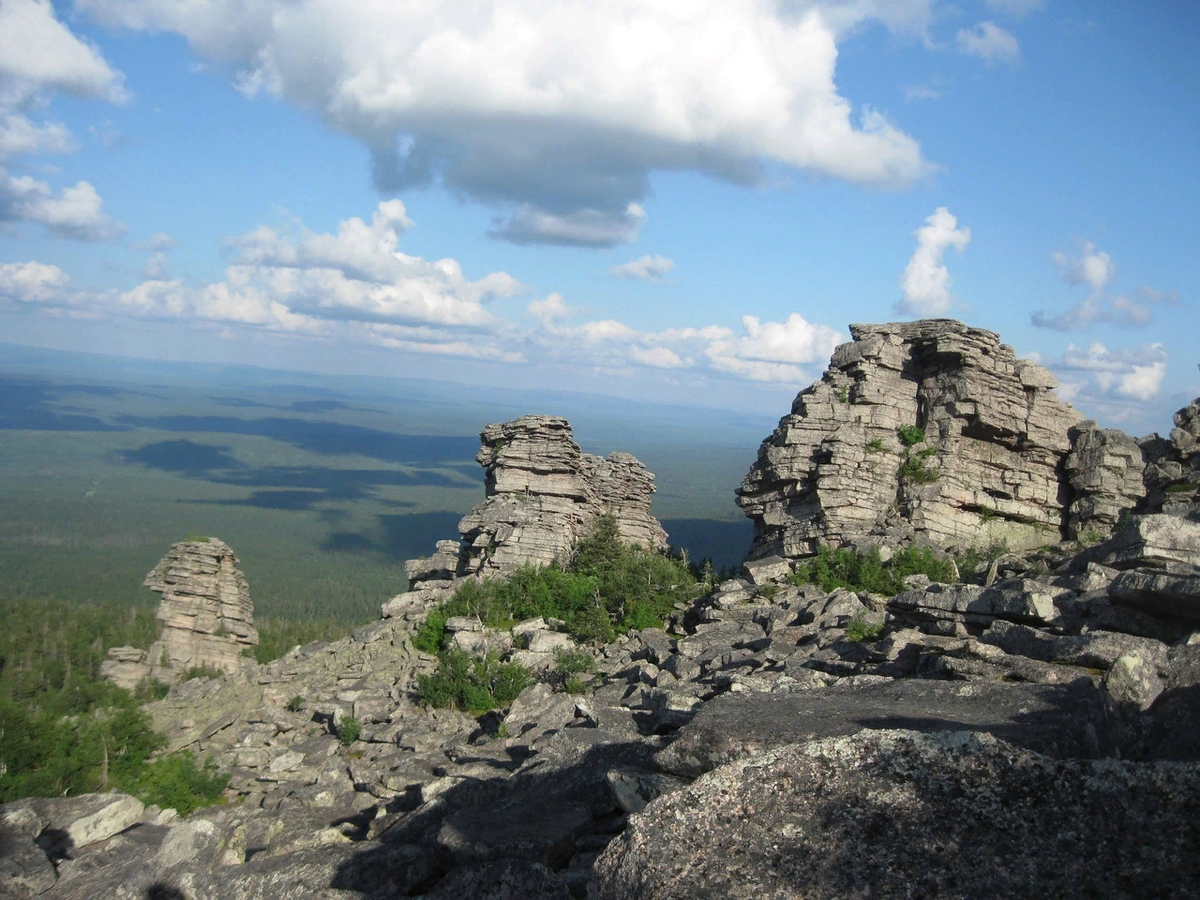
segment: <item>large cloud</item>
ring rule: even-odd
[[[497,0],[398,3],[379,0],[297,0],[284,4],[255,0],[77,0],[77,6],[107,24],[181,33],[199,54],[233,66],[245,93],[263,91],[318,112],[331,127],[359,138],[372,150],[376,183],[387,192],[440,180],[448,189],[507,210],[491,233],[506,240],[608,246],[636,236],[651,170],[692,169],[744,183],[757,181],[763,161],[782,163],[810,174],[876,185],[906,185],[928,170],[916,141],[867,106],[857,112],[835,87],[834,75],[841,35],[874,19],[897,32],[924,35],[932,0],[762,3],[758,0],[699,0],[684,4],[660,0]]]
[[[970,228],[959,228],[956,217],[951,214],[946,207],[940,207],[926,219],[926,224],[915,232],[918,245],[902,276],[902,299],[896,305],[897,311],[904,314],[925,316],[942,314],[950,308],[952,297],[950,290],[952,279],[942,260],[947,247],[954,247],[961,251],[970,241]]]

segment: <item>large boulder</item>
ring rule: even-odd
[[[991,898],[1196,897],[1200,874],[1200,769],[1187,764],[1052,759],[980,733],[882,730],[788,746],[717,769],[684,790],[654,800],[594,864],[590,900],[682,900],[686,898],[805,898],[888,897]]]

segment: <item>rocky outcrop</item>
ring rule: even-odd
[[[897,543],[919,537],[939,545],[985,545],[1004,539],[1011,548],[1038,546],[1059,539],[1067,496],[1059,471],[1070,448],[1066,430],[1081,417],[1053,395],[1054,380],[1044,368],[1017,357],[994,333],[948,320],[929,320],[910,323],[850,326],[854,341],[836,348],[823,379],[800,393],[774,433],[764,441],[757,460],[738,491],[738,503],[756,524],[751,558],[776,554],[792,558],[813,554],[818,544],[838,546],[874,540]]]
[[[1160,439],[1147,446],[1148,461],[1145,476],[1148,495],[1145,507],[1148,511],[1159,511],[1200,520],[1200,397],[1174,414],[1174,423],[1169,442]]]
[[[654,478],[630,453],[614,453],[604,458],[580,452],[566,419],[548,416],[525,416],[507,423],[488,425],[481,434],[482,447],[476,459],[486,470],[486,501],[464,517],[459,526],[464,545],[460,574],[503,575],[526,563],[567,562],[576,543],[599,517],[607,513],[615,516],[622,539],[654,549],[665,548],[667,535],[649,510]]]
[[[196,667],[232,672],[244,663],[242,652],[258,644],[258,634],[253,624],[253,609],[248,584],[230,547],[218,539],[178,542],[147,576],[143,585],[163,596],[155,617],[164,625],[160,637],[148,650],[126,647],[113,648],[102,668],[103,676],[126,688],[134,688],[143,678],[150,677],[169,684],[177,680],[180,673]]]
[[[867,889],[899,896],[1027,895],[1026,873],[1077,874],[1087,896],[1093,871],[1121,880],[1145,871],[1186,884],[1196,853],[1192,818],[1200,751],[1200,642],[1194,610],[1200,584],[1200,550],[1185,518],[1133,517],[1130,534],[1073,557],[1067,548],[1006,556],[991,565],[991,584],[939,584],[914,576],[895,598],[788,583],[786,559],[764,561],[671,617],[666,630],[649,629],[588,650],[596,666],[580,694],[566,694],[548,669],[505,710],[483,716],[421,707],[417,687],[438,661],[410,643],[428,608],[411,595],[403,609],[340,640],[298,647],[274,663],[175,685],[165,699],[146,706],[170,745],[210,757],[231,777],[227,804],[176,821],[156,809],[109,838],[80,828],[66,856],[46,850],[72,828],[62,810],[0,808],[0,843],[13,850],[0,869],[0,893],[48,898],[165,896],[195,898],[398,896],[549,897],[723,896],[754,888],[763,896],[853,896]],[[530,620],[496,642],[508,658],[532,664],[570,642],[543,620]],[[445,583],[453,543],[409,573]],[[454,623],[453,640],[498,636],[466,618]],[[1070,880],[1053,881],[1055,895],[1073,896]],[[950,837],[921,837],[931,820]],[[1068,850],[1094,862],[1090,869],[1067,860]],[[823,865],[834,853],[863,864]],[[775,882],[781,870],[800,887]]]
[[[460,579],[505,577],[524,564],[568,563],[577,544],[602,515],[614,516],[621,540],[659,551],[667,547],[667,534],[650,511],[651,495],[655,492],[654,477],[635,456],[618,451],[603,457],[583,453],[573,439],[570,423],[562,417],[528,415],[505,423],[488,425],[481,434],[482,446],[476,460],[486,469],[486,499],[460,521],[461,542],[438,540],[433,556],[406,562],[409,590],[381,605],[384,617],[416,616],[451,593]]]
[[[1070,432],[1072,449],[1064,462],[1072,497],[1068,510],[1067,536],[1073,539],[1096,539],[1111,532],[1123,514],[1139,506],[1147,492],[1144,480],[1146,465],[1142,446],[1135,440],[1117,429],[1101,429],[1092,421],[1082,423]]]

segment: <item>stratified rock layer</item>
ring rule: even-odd
[[[219,539],[177,542],[145,579],[144,586],[163,595],[155,617],[164,625],[160,638],[145,651],[127,647],[112,648],[101,674],[123,687],[132,688],[144,677],[152,677],[167,683],[173,683],[181,672],[198,666],[233,673],[243,662],[242,651],[258,644],[258,634],[253,624],[253,609],[248,584],[230,547]]]
[[[460,574],[506,574],[525,563],[544,564],[567,561],[579,540],[602,514],[614,515],[622,540],[656,549],[666,547],[667,535],[650,511],[650,497],[654,490],[654,477],[632,454],[615,453],[602,457],[582,453],[565,418],[548,416],[525,416],[510,422],[488,425],[481,434],[482,447],[476,459],[486,470],[486,501],[459,522],[464,544]]]
[[[850,326],[854,341],[837,347],[822,380],[801,392],[773,434],[762,443],[758,458],[738,491],[738,503],[755,522],[756,534],[749,556],[755,558],[776,554],[793,558],[812,554],[819,544],[839,546],[876,538],[898,542],[920,537],[936,544],[986,544],[1003,539],[1013,548],[1036,546],[1059,538],[1067,492],[1059,471],[1071,447],[1066,430],[1081,417],[1054,396],[1055,381],[1044,368],[1015,356],[996,334],[946,319],[908,323]],[[923,429],[924,439],[911,430],[903,440],[899,431],[907,425]]]

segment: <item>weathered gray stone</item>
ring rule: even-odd
[[[722,696],[705,704],[668,747],[659,753],[656,760],[666,772],[692,778],[718,766],[789,743],[853,734],[863,729],[908,728],[926,731],[982,730],[1029,749],[1061,757],[1095,757],[1113,751],[1113,736],[1109,734],[1103,693],[1087,685],[1028,685],[910,680],[856,685],[835,684],[826,688],[791,694],[743,694]]]
[[[569,900],[571,893],[561,878],[539,863],[516,859],[504,860],[459,868],[438,883],[435,889],[426,896],[427,900],[522,900]]]
[[[1078,556],[1072,564],[1075,569],[1091,560],[1116,569],[1150,567],[1178,573],[1200,573],[1200,523],[1174,515],[1153,514],[1128,517],[1124,525],[1110,539]]]
[[[174,544],[169,552],[146,577],[144,586],[163,595],[156,616],[163,626],[160,638],[139,656],[130,648],[114,648],[101,669],[101,675],[124,687],[131,688],[147,676],[172,684],[181,672],[194,667],[213,668],[227,673],[236,671],[244,662],[241,652],[258,644],[248,585],[231,548],[219,539],[212,538],[202,541],[187,541]]]
[[[1137,656],[1126,655],[1118,658],[1105,676],[1104,687],[1118,704],[1135,707],[1140,710],[1148,710],[1162,691],[1164,686],[1153,666]]]
[[[614,515],[622,540],[657,549],[665,548],[668,537],[649,510],[654,478],[636,458],[626,453],[614,453],[604,458],[581,453],[566,419],[550,416],[525,416],[510,422],[487,426],[481,434],[482,448],[477,458],[486,471],[487,500],[465,517],[458,526],[464,541],[459,571],[489,576],[507,574],[523,564],[567,563],[578,540],[589,530],[597,518],[605,514]]]
[[[1107,536],[1116,525],[1122,514],[1134,510],[1147,493],[1143,478],[1145,463],[1142,448],[1135,439],[1116,429],[1100,429],[1093,421],[1081,423],[1072,432],[1072,450],[1064,462],[1073,496],[1069,507],[1068,536],[1075,539],[1092,534]]]
[[[977,623],[999,618],[1015,621],[1044,623],[1052,620],[1058,616],[1051,592],[1044,584],[1023,579],[1012,579],[986,588],[969,584],[946,585],[935,583],[922,590],[905,591],[888,601],[889,610],[918,612],[936,618],[943,618],[946,614],[963,617]]]
[[[689,900],[700,897],[832,900],[853,897],[1026,898],[1036,896],[1071,898],[1132,896],[1196,897],[1200,874],[1200,767],[1176,764],[1054,759],[1028,752],[987,734],[955,732],[932,734],[887,729],[785,747],[717,769],[687,788],[654,801],[594,863],[590,900]]]
[[[1200,574],[1181,576],[1146,570],[1133,570],[1120,573],[1109,588],[1109,594],[1118,602],[1152,614],[1194,623],[1200,623]]]
[[[883,538],[888,543],[920,537],[935,544],[986,545],[1004,538],[1013,549],[1040,545],[1058,535],[1066,489],[1060,478],[1061,463],[1070,449],[1067,429],[1081,417],[1053,395],[1054,381],[1042,367],[1020,359],[992,333],[946,319],[850,327],[853,342],[837,347],[822,380],[801,392],[775,432],[762,443],[757,460],[738,492],[738,503],[756,524],[751,558],[773,555],[794,558],[812,555],[818,544],[847,545]],[[921,426],[926,441],[906,448],[897,436],[901,426]]]
[[[1157,670],[1166,670],[1168,648],[1164,643],[1149,638],[1103,631],[1095,631],[1080,635],[1053,635],[1029,626],[996,620],[981,637],[982,642],[994,645],[1006,653],[1052,663],[1107,670],[1122,656],[1133,655],[1144,660]]]

